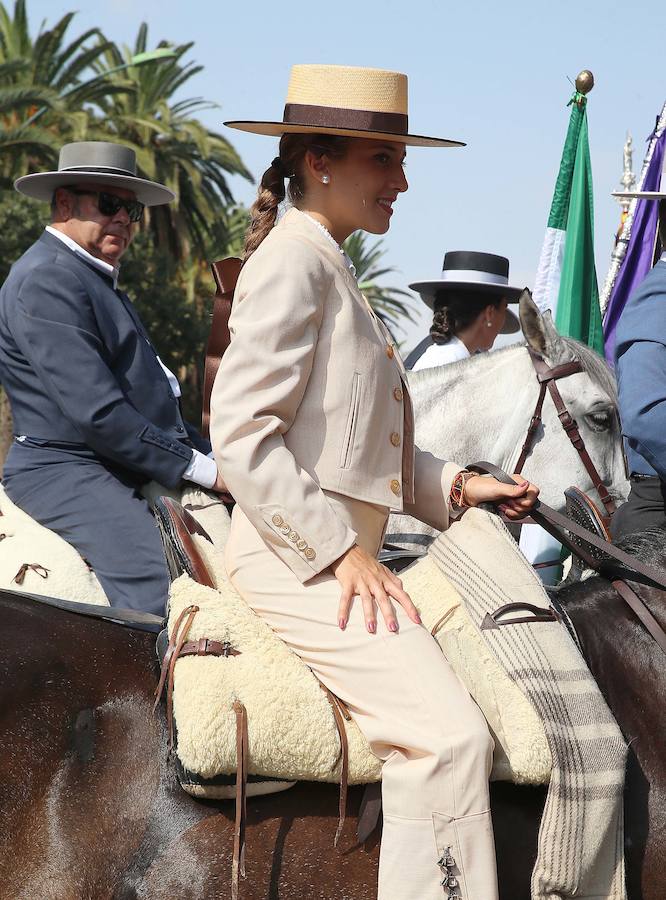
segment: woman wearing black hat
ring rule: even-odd
[[[435,312],[429,335],[412,351],[405,364],[414,371],[443,365],[464,359],[478,352],[491,349],[498,334],[515,333],[520,329],[518,319],[506,306],[518,301],[522,289],[508,285],[509,261],[504,257],[492,254],[468,251],[452,251],[445,255],[442,274],[439,279],[412,283],[409,287],[419,292],[425,303]]]

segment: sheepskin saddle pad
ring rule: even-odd
[[[248,750],[247,772],[277,785],[300,780],[339,782],[346,761],[345,779],[350,785],[380,780],[382,766],[352,718],[331,701],[312,672],[244,602],[225,577],[220,551],[195,534],[194,540],[216,581],[214,590],[182,575],[171,585],[168,631],[171,645],[185,640],[190,648],[202,647],[201,653],[174,658],[172,689],[168,702],[172,704],[176,750],[183,788],[196,796],[211,798],[229,797],[238,763],[238,708],[241,703],[247,714]],[[542,725],[533,708],[486,647],[457,590],[432,558],[426,557],[402,573],[403,583],[417,605],[425,626],[434,634],[447,658],[486,716],[496,746],[493,778],[527,784],[547,784],[552,760]],[[206,646],[218,646],[217,656],[206,653]],[[228,655],[218,650],[225,646],[232,650]]]
[[[0,588],[96,605],[109,605],[107,597],[94,572],[76,549],[54,532],[42,526],[11,502],[0,484]],[[218,496],[192,485],[179,492],[173,492],[151,481],[142,491],[152,506],[157,497],[166,495],[176,498],[185,509],[195,514],[198,521],[217,547],[223,547],[229,531],[230,518],[225,506]]]

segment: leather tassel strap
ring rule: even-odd
[[[175,664],[185,642],[194,618],[199,610],[199,606],[191,605],[183,610],[176,621],[162,664],[161,674],[159,682],[155,692],[155,700],[153,708],[154,713],[161,698],[166,683],[167,686],[167,711],[168,745],[170,751],[173,745],[173,706],[172,699]]]
[[[239,876],[245,877],[245,839],[248,762],[248,734],[247,711],[244,705],[237,700],[232,704],[236,717],[236,737],[237,759],[236,786],[236,808],[233,852],[231,896],[232,900],[239,900]]]
[[[337,697],[324,685],[320,683],[321,688],[325,693],[331,706],[340,741],[341,772],[339,802],[339,819],[334,840],[334,845],[336,849],[343,831],[346,815],[349,769],[349,753],[347,736],[344,721],[351,721],[351,716],[348,710],[341,700]]]

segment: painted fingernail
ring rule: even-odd
[[[338,623],[341,630],[344,630],[346,626],[346,621],[344,618],[340,618]]]
[[[423,624],[420,616],[417,612],[416,616],[416,620],[415,618],[416,623],[420,625]]]
[[[374,634],[376,631],[376,623],[373,621],[371,621],[367,623],[367,631]]]
[[[391,632],[397,632],[398,630],[398,625],[396,621],[393,621],[389,622],[388,627]]]

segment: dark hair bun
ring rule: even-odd
[[[451,339],[451,327],[449,319],[449,314],[448,307],[444,306],[440,306],[434,313],[432,325],[430,329],[430,335],[435,343],[440,345],[445,344]]]

